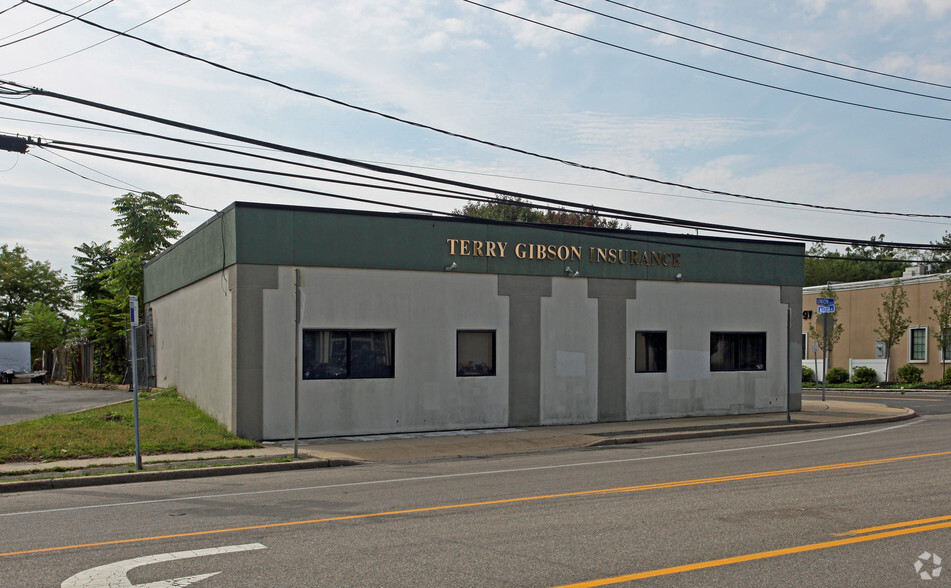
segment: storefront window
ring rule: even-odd
[[[744,333],[712,332],[710,344],[710,371],[762,371],[766,369],[766,333]]]
[[[394,345],[394,330],[304,330],[303,335],[303,379],[392,378],[394,374],[393,349]]]
[[[667,372],[666,359],[667,351],[666,332],[637,331],[635,335],[635,373]]]
[[[495,361],[495,331],[457,331],[457,376],[496,376]]]

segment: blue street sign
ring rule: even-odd
[[[821,297],[816,299],[816,301],[817,305],[824,306],[834,305],[836,299],[832,298],[821,298]]]
[[[819,306],[818,309],[818,313],[821,314],[827,313],[831,313],[835,312],[835,306],[833,305],[827,305],[823,306]]]

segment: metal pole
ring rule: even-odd
[[[142,465],[140,443],[140,427],[138,401],[137,355],[136,326],[130,326],[131,340],[133,395],[134,426],[135,442],[135,467],[138,471],[142,469]]]
[[[823,403],[826,399],[826,384],[828,369],[828,357],[827,353],[828,345],[828,329],[825,329],[823,337],[823,359],[824,363],[823,368],[823,381],[821,401],[822,399]]]
[[[295,327],[294,331],[295,341],[295,364],[294,387],[294,459],[299,458],[299,381],[302,374],[301,367],[300,348],[301,298],[300,294],[301,272],[299,268],[295,268]]]
[[[790,364],[791,346],[791,309],[787,308],[787,359],[786,364],[787,368],[786,391],[786,417],[787,423],[791,422],[790,406],[791,398],[791,368]]]

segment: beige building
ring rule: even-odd
[[[879,328],[878,311],[881,307],[883,294],[887,292],[895,279],[834,284],[830,286],[836,297],[837,321],[844,326],[843,334],[831,352],[830,367],[843,367],[851,372],[855,366],[868,366],[876,370],[880,381],[884,379],[887,350],[874,329]],[[944,279],[951,278],[950,274],[932,274],[920,275],[920,268],[911,267],[899,281],[908,295],[907,315],[912,320],[905,334],[891,349],[890,380],[894,382],[897,369],[909,362],[924,370],[923,377],[925,381],[942,379],[941,350],[934,336],[937,325],[932,317],[932,307],[937,305],[934,295]],[[809,332],[819,316],[817,298],[822,297],[823,285],[803,289],[802,349],[804,365],[822,372],[822,350],[817,350]],[[945,361],[951,363],[951,349],[945,351]]]

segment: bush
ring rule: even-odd
[[[923,369],[917,367],[911,364],[906,364],[897,369],[897,373],[898,381],[902,383],[915,384],[923,381]]]
[[[833,367],[828,370],[826,377],[829,384],[840,384],[849,381],[849,373],[845,368],[837,367]]]
[[[948,365],[945,369],[944,374],[944,378],[942,382],[942,383],[946,383],[951,382],[951,365]]]
[[[857,384],[868,385],[876,382],[878,374],[873,368],[865,366],[859,366],[853,369],[851,381]]]
[[[814,370],[806,366],[802,366],[802,382],[815,382],[815,374]],[[949,366],[948,370],[951,370],[951,366]]]

